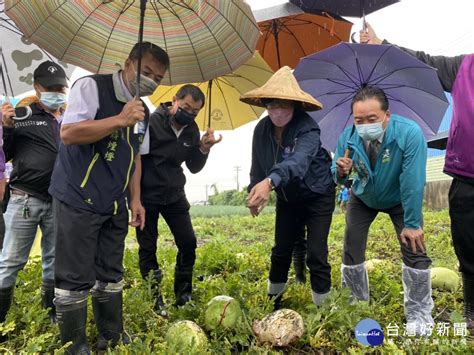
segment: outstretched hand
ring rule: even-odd
[[[219,138],[217,139],[215,138],[214,133],[214,129],[209,127],[206,132],[202,137],[201,140],[200,147],[203,152],[208,153],[210,150],[212,146],[222,141],[222,135],[219,134]]]
[[[359,32],[360,36],[359,41],[360,39],[360,43],[371,44],[382,44],[382,40],[378,38],[373,28],[371,27],[369,23],[366,23],[367,29],[367,31],[362,30]]]

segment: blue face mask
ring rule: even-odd
[[[363,140],[373,141],[379,139],[377,138],[381,137],[384,132],[383,124],[385,120],[385,117],[382,122],[378,122],[367,124],[360,124],[356,125],[356,128],[359,135]]]
[[[59,109],[62,106],[66,104],[66,96],[64,93],[56,92],[41,92],[40,95],[40,102],[45,106],[50,109],[55,110]]]

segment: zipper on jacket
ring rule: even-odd
[[[127,139],[127,142],[130,148],[130,153],[131,155],[130,162],[127,173],[127,176],[123,190],[123,192],[125,191],[128,185],[130,178],[130,174],[134,159],[134,155],[133,148],[130,142],[130,127],[127,127],[127,131],[126,135]]]
[[[88,167],[84,178],[80,186],[82,188],[84,188],[88,181],[92,169],[99,157],[99,153],[95,153],[93,157],[91,162]]]

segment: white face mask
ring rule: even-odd
[[[364,140],[373,141],[379,139],[385,131],[383,127],[383,123],[385,122],[386,116],[382,122],[378,122],[367,124],[357,124],[356,127],[358,133],[360,137]]]
[[[40,92],[40,96],[39,99],[41,103],[50,109],[54,110],[58,109],[66,104],[66,94],[59,92]]]

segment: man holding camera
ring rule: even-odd
[[[38,66],[34,73],[34,87],[38,100],[30,105],[25,116],[23,111],[21,121],[19,110],[14,108],[9,102],[2,105],[4,150],[7,161],[12,160],[13,166],[9,185],[11,196],[4,216],[6,228],[3,250],[0,256],[0,322],[4,322],[12,302],[17,274],[26,264],[39,226],[42,233],[41,247],[42,251],[42,302],[44,308],[49,308],[50,319],[55,323],[56,317],[53,303],[54,293],[54,273],[55,243],[53,231],[52,200],[48,190],[60,139],[59,132],[60,124],[66,100],[67,77],[63,67],[51,61],[45,61]]]

